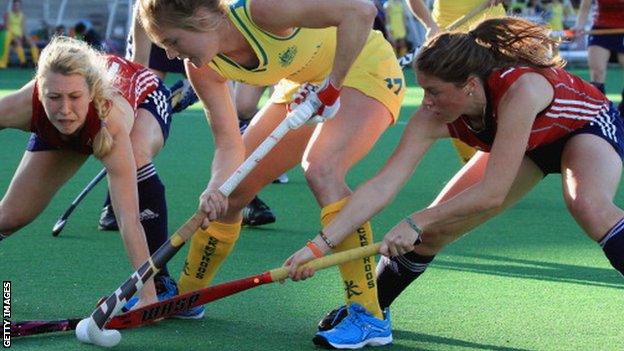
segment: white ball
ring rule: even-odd
[[[116,330],[111,329],[111,330],[106,329],[100,330],[93,319],[90,317],[80,321],[77,326],[75,334],[79,341],[104,347],[115,347],[121,340],[121,334]]]

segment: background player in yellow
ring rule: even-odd
[[[433,9],[431,13],[423,0],[409,0],[408,3],[410,8],[413,13],[423,24],[427,30],[427,39],[431,38],[461,17],[467,14],[484,3],[484,0],[435,0],[433,4]],[[489,3],[489,7],[481,13],[476,15],[456,30],[467,31],[473,24],[481,21],[487,18],[501,17],[506,15],[505,10],[502,4],[504,0],[485,0]],[[462,161],[465,163],[475,154],[476,150],[464,143],[456,139],[452,139],[454,145]]]
[[[200,199],[200,206],[211,222],[193,236],[179,286],[182,293],[201,288],[209,284],[222,262],[232,249],[240,233],[241,210],[264,186],[295,165],[301,164],[308,184],[321,208],[321,222],[327,224],[342,208],[351,192],[345,181],[346,174],[373,146],[383,131],[397,119],[405,89],[403,74],[390,45],[379,32],[371,30],[377,10],[372,2],[365,0],[243,0],[232,2],[188,0],[140,0],[140,15],[144,28],[153,41],[166,50],[168,56],[184,58],[189,79],[205,107],[215,142],[211,178]],[[289,108],[309,98],[320,101],[322,106],[315,113],[322,123],[305,125],[289,132],[257,166],[228,198],[217,189],[286,116]],[[390,332],[390,327],[378,305],[373,260],[367,258],[340,265],[347,303],[354,308],[353,313]],[[227,86],[228,79],[260,86],[277,84],[274,92],[241,138],[235,111]],[[373,243],[371,224],[365,223],[339,245],[319,241],[310,243],[310,250],[330,247],[338,251]],[[187,317],[201,317],[202,309],[188,310]],[[368,342],[369,339],[348,341],[354,343]],[[387,337],[380,342],[389,343]]]
[[[23,45],[24,42],[28,43],[31,51],[31,56],[33,65],[37,64],[39,52],[37,47],[33,42],[26,31],[26,18],[24,14],[21,10],[21,0],[13,0],[12,2],[11,11],[6,12],[4,20],[10,45],[14,47],[20,63],[23,67],[27,63]],[[8,53],[5,58],[8,60]],[[2,63],[6,66],[6,62]]]
[[[401,56],[405,54],[407,50],[406,33],[406,27],[403,0],[389,0],[384,4],[387,20],[387,26],[390,36],[389,40],[394,46],[397,56]]]

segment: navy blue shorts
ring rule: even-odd
[[[177,73],[185,73],[184,65],[182,60],[176,58],[172,59],[169,59],[166,54],[165,50],[161,48],[154,44],[152,44],[150,52],[149,63],[149,68],[164,72]]]
[[[575,135],[580,134],[593,134],[603,139],[611,144],[624,163],[624,126],[621,115],[615,106],[611,102],[609,110],[606,114],[602,115],[600,120],[596,122],[592,122],[564,137],[554,142],[532,150],[526,153],[529,158],[535,162],[545,175],[553,173],[561,173],[561,158],[564,147],[568,140]]]
[[[158,88],[148,95],[144,101],[138,105],[138,108],[146,109],[158,122],[163,135],[164,141],[166,141],[168,137],[170,129],[172,117],[171,105],[169,104],[170,92],[162,80],[159,79],[159,84]],[[37,135],[32,132],[25,149],[32,152],[52,150],[56,150],[59,149],[50,145]]]
[[[588,35],[588,46],[597,46],[602,47],[610,51],[613,51],[617,53],[624,53],[624,34],[615,34],[611,35]],[[594,29],[602,29],[600,28],[591,28]]]

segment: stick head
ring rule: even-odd
[[[77,325],[75,333],[79,341],[86,343],[104,347],[114,347],[121,341],[121,335],[118,330],[99,329],[91,316],[82,320]]]
[[[57,237],[64,227],[66,223],[66,220],[62,219],[56,222],[56,223],[53,227],[52,231],[52,235],[56,237],[56,235]]]

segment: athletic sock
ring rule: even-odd
[[[375,260],[374,256],[366,258],[355,260],[340,265],[339,267],[344,285],[346,304],[358,303],[378,318],[383,319],[383,315],[378,303],[377,290],[374,271]],[[373,235],[370,223],[366,222],[352,233],[347,236],[340,244],[336,245],[334,251],[338,252],[354,248],[368,245],[373,243]],[[323,208],[321,212],[321,222],[324,227],[331,222],[331,221],[347,203],[348,199],[345,198]]]
[[[143,166],[137,170],[137,184],[139,200],[140,221],[144,229],[149,250],[150,255],[157,251],[168,239],[168,217],[165,193],[165,187],[159,177],[153,164],[150,163]],[[165,264],[161,269],[156,276],[170,276]]]
[[[624,233],[624,218],[623,218],[615,224],[605,235],[599,243],[612,266],[624,276]]]
[[[21,65],[25,65],[26,63],[26,57],[24,49],[22,46],[16,46],[15,49],[19,61]]]
[[[209,285],[221,265],[232,250],[239,236],[241,228],[241,223],[229,224],[213,221],[206,230],[199,229],[193,235],[184,267],[178,282],[178,287],[180,294],[200,289]]]
[[[380,307],[383,309],[390,306],[393,301],[417,278],[424,272],[435,256],[423,256],[419,255],[414,252],[410,252],[403,255],[390,258],[382,257],[377,268],[377,281]]]
[[[605,94],[605,87],[604,83],[601,83],[593,81],[589,83],[591,83],[594,86],[604,94]]]

